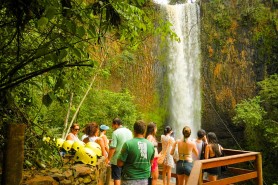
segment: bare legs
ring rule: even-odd
[[[182,174],[184,175],[177,175],[178,181],[178,185],[187,185],[188,177],[189,176]]]
[[[188,177],[186,174],[184,179],[185,185],[187,185]]]
[[[216,181],[218,177],[217,175],[212,175],[208,174],[208,180],[211,181]]]
[[[185,175],[177,175],[178,181],[178,185],[184,185]]]
[[[114,185],[121,185],[121,180],[114,180]]]
[[[162,175],[163,185],[167,184],[166,183],[166,167],[163,163],[163,168]]]
[[[170,185],[171,173],[171,167],[166,165],[163,165],[162,180],[163,178],[163,185]],[[167,179],[166,177],[167,174]]]
[[[152,172],[152,185],[156,185],[157,184],[158,176],[159,178],[159,173],[158,166],[155,170],[155,171]]]

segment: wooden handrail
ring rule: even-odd
[[[226,149],[225,151],[224,149],[225,154],[229,153],[229,156],[203,160],[199,160],[194,162],[194,165],[188,180],[188,185],[199,185],[203,184],[208,185],[221,185],[234,183],[252,179],[256,179],[258,185],[262,185],[263,183],[262,168],[262,164],[261,153],[257,152],[251,152]],[[210,168],[218,167],[226,165],[238,164],[239,163],[247,162],[251,161],[255,161],[256,166],[254,170],[250,170],[235,168],[228,168],[236,174],[230,177],[220,179],[216,181],[207,182],[203,182],[202,170]]]
[[[223,150],[225,154],[225,155],[229,156],[227,155],[236,155],[238,154],[249,153],[253,151],[245,151],[241,150],[229,149],[225,149]]]
[[[251,161],[256,159],[257,152],[251,152],[249,153],[240,154],[229,156],[221,157],[210,159],[208,159],[202,160],[203,165],[202,168],[205,169],[222,166],[227,165],[235,164],[244,162]]]
[[[263,185],[262,161],[261,153],[257,152],[247,151],[228,149],[223,149],[225,157],[220,157],[211,159],[199,160],[195,161],[187,183],[189,185],[203,185],[201,184],[210,185],[224,185],[244,181],[252,179],[256,179],[258,185]],[[211,168],[236,164],[247,162],[255,160],[255,169],[253,170],[244,169],[240,168],[236,168],[229,166],[228,170],[234,175],[229,177],[218,179],[217,181],[205,182],[203,180],[203,176],[202,171],[206,169]],[[161,143],[158,143],[158,150],[161,151]],[[172,173],[172,177],[176,177],[176,174]],[[160,173],[161,175],[161,170]]]

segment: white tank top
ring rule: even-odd
[[[197,156],[193,154],[192,153],[192,157],[194,161],[196,160],[200,160],[201,154],[202,153],[203,141],[199,142],[198,143],[196,139],[194,142],[196,143],[196,147],[198,151],[198,156]]]
[[[78,136],[77,136],[72,133],[67,134],[72,136],[74,141],[79,141],[79,140]]]
[[[89,137],[89,141],[92,142],[96,142],[96,140],[100,137],[94,136],[93,137]]]

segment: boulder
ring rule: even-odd
[[[24,184],[27,185],[58,185],[60,184],[51,177],[49,176],[35,176],[35,177],[29,180]]]

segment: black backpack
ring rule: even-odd
[[[205,153],[206,143],[202,141],[202,147],[201,151],[200,160],[205,159]]]

